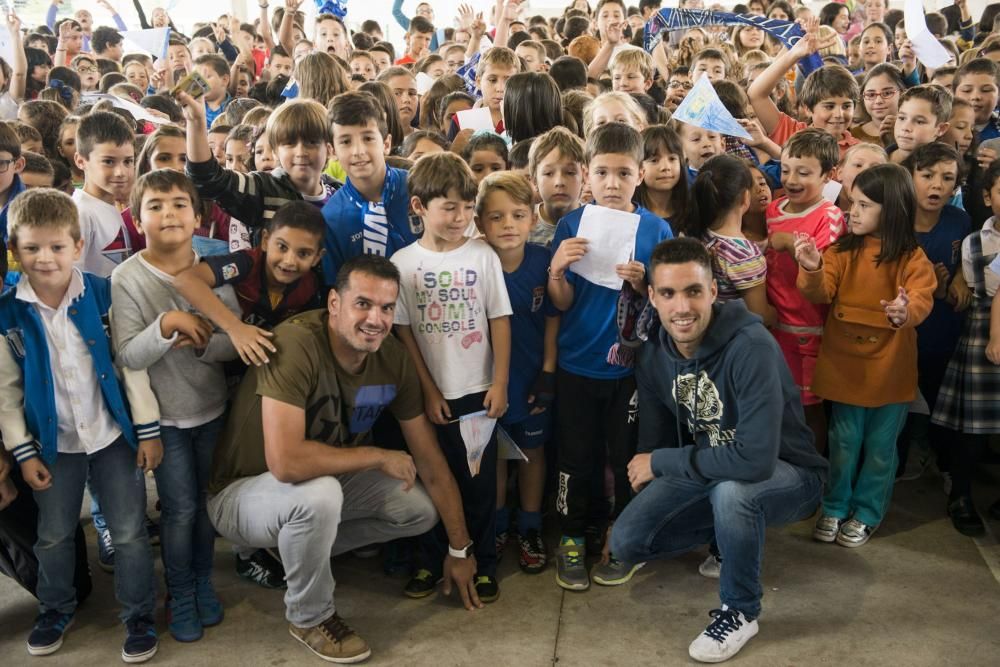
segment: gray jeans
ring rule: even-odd
[[[211,521],[223,537],[241,547],[278,548],[285,568],[287,587],[285,598],[287,620],[298,627],[312,627],[335,613],[333,595],[335,585],[330,566],[330,557],[368,545],[425,533],[437,523],[438,516],[430,497],[419,483],[407,493],[402,490],[402,482],[374,470],[323,477],[296,484],[279,482],[270,472],[236,481],[208,500],[208,511]]]

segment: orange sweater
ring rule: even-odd
[[[800,268],[796,284],[810,302],[832,304],[825,326],[811,390],[826,399],[862,407],[874,407],[911,401],[915,398],[917,383],[916,328],[930,313],[937,282],[933,267],[921,248],[917,248],[900,260],[876,266],[875,259],[881,249],[881,240],[868,234],[860,252],[837,252],[834,245],[824,252],[822,265],[816,272]],[[900,285],[906,289],[909,299],[908,319],[901,328],[893,327],[879,301],[896,299]]]

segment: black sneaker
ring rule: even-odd
[[[947,508],[948,514],[956,530],[963,535],[973,537],[985,535],[985,526],[974,506],[970,496],[961,496],[949,502]]]
[[[115,563],[115,550],[111,534],[109,530],[106,528],[98,531],[97,539],[98,551],[98,562],[101,569],[110,573],[114,571]]]
[[[156,654],[158,647],[158,639],[153,618],[148,615],[142,615],[126,621],[126,637],[122,650],[122,661],[132,664],[146,662]]]
[[[51,610],[40,614],[37,618],[33,629],[29,636],[27,643],[28,654],[35,656],[42,656],[51,654],[59,650],[62,644],[65,633],[73,623],[74,615],[62,613],[55,610]]]
[[[486,603],[490,603],[497,600],[500,593],[497,581],[495,577],[487,575],[481,575],[476,577],[474,585],[478,596],[481,602]]]
[[[433,593],[437,584],[443,579],[426,569],[419,569],[415,575],[410,580],[404,588],[404,594],[408,597],[417,599],[426,597]]]
[[[528,574],[536,574],[541,572],[545,569],[547,562],[547,549],[539,531],[532,529],[527,531],[527,535],[518,535],[520,549],[519,566],[522,571]]]
[[[285,574],[282,563],[266,549],[258,549],[247,560],[236,555],[236,572],[241,577],[268,589],[286,589]]]

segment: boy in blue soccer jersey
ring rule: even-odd
[[[555,398],[556,338],[559,326],[558,314],[551,306],[546,295],[547,273],[551,254],[544,246],[526,243],[535,222],[532,186],[525,176],[507,172],[488,175],[480,185],[476,208],[477,226],[499,257],[513,313],[511,320],[511,339],[512,349],[508,389],[509,409],[500,422],[503,429],[529,459],[519,463],[518,476],[520,505],[517,519],[520,569],[531,574],[542,572],[547,562],[545,545],[541,535],[541,508],[545,478],[545,455],[543,446],[551,434],[551,402]],[[497,470],[497,497],[496,542],[499,558],[506,544],[509,528],[509,512],[506,506],[507,467],[502,460]]]
[[[405,171],[386,166],[385,160],[391,141],[384,113],[375,98],[369,93],[351,92],[334,97],[329,114],[334,140],[334,150],[341,165],[347,172],[347,183],[322,207],[327,226],[323,272],[329,284],[333,282],[339,268],[347,259],[362,254],[372,254],[390,257],[396,251],[414,242],[421,230],[411,228],[408,212],[409,200]]]
[[[586,146],[587,174],[596,205],[637,214],[640,219],[631,261],[614,267],[624,283],[620,292],[591,282],[573,273],[573,265],[588,252],[588,240],[577,236],[585,206],[566,215],[558,224],[552,243],[553,252],[547,288],[553,304],[562,313],[558,339],[559,354],[555,409],[559,467],[557,508],[562,520],[562,538],[557,554],[557,583],[568,590],[586,590],[591,583],[585,564],[584,527],[591,513],[591,488],[595,459],[603,458],[605,447],[615,480],[613,520],[623,509],[631,497],[626,467],[636,447],[638,399],[633,371],[623,357],[619,343],[628,336],[647,289],[645,269],[655,244],[672,236],[668,223],[632,201],[636,187],[643,179],[643,141],[637,130],[620,123],[608,123],[593,130]],[[601,585],[618,585],[628,581],[641,564],[623,563],[608,552],[594,571],[594,580]],[[619,311],[626,315],[619,326]]]

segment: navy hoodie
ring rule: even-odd
[[[721,481],[761,482],[770,478],[779,459],[793,465],[813,469],[825,478],[828,464],[815,450],[813,436],[805,421],[798,390],[776,342],[758,316],[749,312],[741,299],[713,305],[712,320],[693,358],[684,358],[663,328],[659,328],[641,348],[636,374],[639,391],[639,452],[652,452],[652,468],[655,476],[687,479],[706,484]]]

